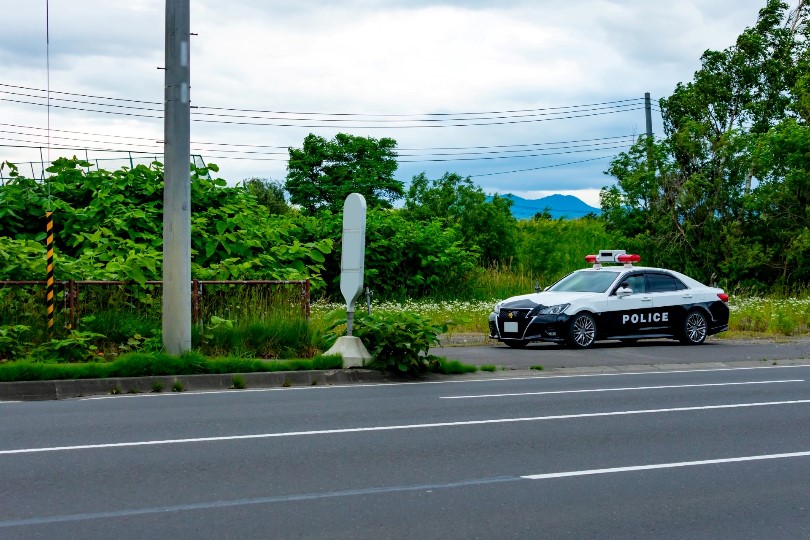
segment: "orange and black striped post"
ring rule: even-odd
[[[46,297],[47,305],[47,324],[49,333],[53,332],[54,316],[54,260],[53,243],[54,239],[53,230],[53,213],[49,211],[46,214],[46,250],[47,254],[46,259],[46,287],[47,293]]]

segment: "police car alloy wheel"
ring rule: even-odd
[[[586,313],[583,313],[576,316],[571,322],[569,326],[568,341],[568,345],[577,348],[587,348],[592,346],[596,339],[596,324],[592,316]]]
[[[642,339],[676,339],[686,344],[696,345],[704,342],[707,337],[727,330],[729,317],[728,296],[722,289],[705,285],[681,273],[668,269],[639,266],[640,257],[620,250],[602,251],[597,255],[589,255],[585,259],[593,267],[574,271],[541,292],[517,296],[498,302],[489,317],[489,336],[513,348],[522,348],[532,342],[550,342],[577,348],[587,348],[601,340],[617,340],[628,345]]]
[[[687,314],[684,327],[683,336],[679,339],[683,343],[693,345],[704,343],[706,337],[707,325],[706,317],[700,311],[694,311]]]

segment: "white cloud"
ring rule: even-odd
[[[669,94],[677,82],[690,80],[703,50],[729,47],[745,26],[753,24],[765,0],[684,0],[652,3],[648,0],[490,1],[345,0],[294,2],[247,0],[236,2],[197,0],[191,2],[192,101],[194,105],[245,109],[382,114],[402,114],[533,109],[638,98],[648,91],[656,98]],[[124,3],[93,0],[51,3],[51,89],[59,91],[162,103],[163,76],[164,0],[134,0]],[[594,194],[611,180],[602,174],[608,160],[558,166],[619,151],[615,149],[515,159],[403,162],[397,176],[406,181],[421,170],[436,178],[448,170],[471,176],[488,192],[539,193],[577,191],[588,204],[599,203]],[[343,129],[356,134],[396,138],[400,148],[474,147],[578,140],[640,133],[644,128],[643,110],[615,114],[553,121],[457,128],[411,129]],[[46,88],[44,6],[12,0],[0,0],[0,10],[4,15],[4,33],[0,35],[0,55],[6,84]],[[162,138],[162,121],[51,108],[51,128],[102,134],[105,144],[73,141],[94,148],[127,147],[110,135],[144,137],[143,145]],[[298,146],[309,131],[331,138],[340,129],[193,123],[193,141],[274,146]],[[283,179],[285,172],[283,149],[254,149],[283,154],[249,154],[243,160],[228,159],[227,147],[205,146],[204,156],[220,164],[222,176],[234,182],[253,175]],[[43,108],[0,100],[0,123],[43,128],[49,123]],[[39,161],[39,149],[6,149],[0,159]],[[0,126],[0,144],[24,144],[9,141],[11,128]],[[19,99],[0,92],[0,99]]]

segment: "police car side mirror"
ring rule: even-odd
[[[620,287],[616,292],[617,298],[621,298],[632,295],[633,293],[632,289],[631,289],[627,287]]]

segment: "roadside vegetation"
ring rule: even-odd
[[[720,336],[800,336],[808,334],[810,263],[810,45],[807,3],[790,13],[778,0],[766,0],[756,23],[723,51],[705,51],[693,81],[682,83],[658,103],[665,126],[662,137],[640,137],[628,151],[619,153],[606,168],[612,183],[601,192],[601,214],[555,221],[547,210],[520,222],[512,216],[509,199],[487,194],[469,178],[450,171],[435,179],[419,173],[407,183],[396,178],[397,142],[340,133],[330,140],[310,134],[299,148],[290,148],[286,180],[251,178],[234,185],[219,177],[217,165],[191,166],[192,278],[200,280],[309,280],[314,304],[309,322],[291,301],[250,293],[224,296],[221,303],[201,314],[193,329],[193,353],[209,359],[238,359],[211,368],[316,360],[341,331],[339,282],[343,200],[348,193],[361,192],[368,203],[364,279],[372,294],[372,314],[358,317],[356,330],[376,356],[379,368],[406,374],[467,369],[430,357],[427,350],[452,334],[486,334],[488,313],[496,300],[544,287],[585,264],[583,256],[601,249],[622,249],[641,254],[643,264],[672,268],[730,293],[730,331]],[[69,299],[57,290],[55,328],[46,329],[42,291],[0,285],[0,367],[7,372],[52,374],[64,369],[111,374],[119,361],[174,364],[162,354],[159,291],[149,282],[162,279],[163,165],[159,162],[106,172],[81,159],[64,157],[54,160],[45,179],[26,178],[13,163],[0,162],[0,280],[43,280],[46,273],[44,212],[54,212],[55,277],[59,280],[118,280],[128,283],[112,296],[82,290],[77,320],[65,318]],[[365,298],[359,298],[356,311],[363,312]]]

